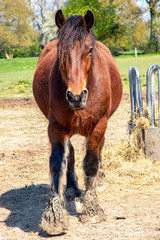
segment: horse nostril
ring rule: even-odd
[[[85,88],[82,92],[82,93],[87,94],[88,94],[88,90],[86,89]]]
[[[84,91],[81,92],[81,98],[86,101],[88,97],[88,90],[86,88],[82,90]]]
[[[69,90],[67,90],[66,94],[66,98],[69,102],[73,102],[75,98],[74,94]]]

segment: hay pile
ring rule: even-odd
[[[106,176],[105,181],[108,183],[121,184],[134,187],[151,186],[156,188],[160,188],[160,162],[153,162],[145,157],[145,145],[144,141],[145,135],[145,129],[151,125],[150,121],[144,117],[138,117],[135,121],[135,125],[136,127],[133,133],[130,135],[128,140],[120,141],[116,143],[110,145],[104,150],[103,155],[103,165]]]
[[[145,129],[151,125],[150,121],[146,117],[140,118],[138,115],[135,121],[136,128],[133,133],[129,136],[127,140],[120,140],[114,143],[110,143],[108,146],[103,149],[102,156],[102,163],[105,175],[104,181],[103,181],[105,185],[115,185],[122,187],[137,188],[152,187],[150,188],[160,189],[160,162],[153,162],[149,159],[146,158],[145,154],[145,150],[144,139]],[[85,149],[77,149],[76,154],[76,160],[75,165],[78,178],[79,187],[84,189],[84,183],[83,178],[84,174],[82,166],[82,160],[85,155]]]

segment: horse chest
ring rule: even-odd
[[[88,137],[91,133],[96,124],[94,123],[96,122],[94,118],[92,117],[87,117],[80,113],[78,114],[76,114],[71,120],[70,125],[71,123],[70,128],[70,132],[71,134],[69,135],[79,134],[83,136],[84,136]]]

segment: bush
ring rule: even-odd
[[[32,46],[30,46],[18,48],[13,49],[8,47],[9,48],[4,49],[1,45],[0,48],[0,58],[6,58],[6,54],[10,55],[14,55],[10,58],[17,57],[35,57],[39,56],[42,50],[40,46],[39,42],[34,43]]]
[[[153,53],[158,52],[158,44],[156,40],[151,40],[143,47],[144,53]]]
[[[14,53],[14,57],[36,57],[40,55],[41,51],[41,49],[38,43],[35,44],[31,46],[27,47],[26,47],[15,49]]]
[[[5,56],[6,58],[5,53],[1,47],[0,50],[0,58],[5,58]]]

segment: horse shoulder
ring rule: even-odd
[[[53,49],[57,48],[57,46],[58,40],[56,40],[58,39],[54,40],[46,45],[42,52],[41,53],[39,57],[38,63],[40,63],[43,58],[51,51],[53,51]]]
[[[106,54],[109,58],[113,59],[112,55],[109,49],[101,42],[100,41],[96,41],[96,45],[99,50],[102,54],[106,56]]]
[[[111,90],[110,92],[111,84],[109,67],[110,63],[108,62],[112,61],[112,56],[108,48],[105,47],[101,42],[97,41],[96,40],[96,44],[95,51],[93,57],[94,58],[93,67],[93,72],[91,88],[92,92],[93,99],[91,99],[91,103],[93,101],[95,101],[97,107],[97,104],[99,107],[97,108],[102,108],[100,107],[105,105],[104,104],[106,101],[106,99],[108,99],[107,102],[108,101],[111,95]]]
[[[116,65],[113,57],[109,49],[102,43],[98,41],[97,42],[97,48],[100,54],[100,58],[101,56],[103,59],[103,64],[107,65],[106,66],[105,70],[106,72],[106,78],[109,78],[111,90],[111,108],[109,116],[111,116],[115,111],[118,107],[120,103],[122,96],[122,82],[120,74]]]

